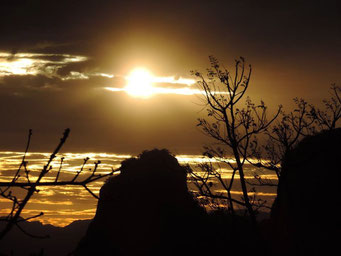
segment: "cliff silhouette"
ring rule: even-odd
[[[206,216],[205,210],[199,206],[187,189],[186,169],[178,164],[178,160],[166,150],[156,150],[145,151],[136,158],[132,158],[122,162],[120,174],[109,179],[101,189],[96,215],[90,225],[85,236],[81,241],[75,253],[77,255],[174,255],[180,251],[189,253],[198,250],[194,237],[200,232],[201,226]]]
[[[286,154],[283,162],[283,166],[278,188],[277,197],[272,208],[271,216],[272,242],[274,245],[274,250],[280,255],[330,255],[337,245],[337,241],[341,230],[339,208],[341,202],[339,192],[341,178],[340,174],[341,144],[341,128],[333,130],[325,131],[317,135],[307,137],[300,142],[294,149]]]

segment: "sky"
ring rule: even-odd
[[[206,115],[200,104],[200,97],[196,92],[195,78],[191,76],[190,70],[205,71],[209,66],[208,55],[215,55],[227,68],[233,68],[235,58],[243,56],[253,69],[248,95],[256,101],[262,99],[274,110],[279,103],[290,109],[294,96],[303,97],[314,104],[328,96],[328,89],[331,83],[340,84],[341,58],[341,4],[337,1],[253,1],[249,0],[229,1],[100,1],[45,1],[41,0],[21,1],[0,1],[0,113],[1,117],[0,136],[0,150],[24,150],[28,129],[33,129],[32,151],[52,151],[65,128],[71,128],[71,135],[63,150],[67,152],[101,152],[136,153],[156,147],[169,149],[176,154],[201,152],[202,145],[209,142],[196,126],[198,117]],[[126,90],[137,67],[149,70],[143,74],[146,79],[151,79],[160,92],[144,97],[136,97]]]
[[[83,187],[77,186],[56,186],[52,187],[40,186],[40,193],[35,193],[23,211],[21,216],[25,218],[36,215],[43,211],[44,215],[36,219],[45,224],[50,224],[58,226],[65,226],[76,220],[93,218],[95,214],[98,201],[86,191]],[[63,166],[59,176],[59,180],[71,180],[74,176],[76,171],[80,170],[84,158],[88,157],[90,158],[83,171],[76,180],[83,180],[89,177],[95,161],[101,160],[97,173],[104,174],[110,172],[111,168],[117,169],[121,165],[121,161],[131,157],[130,155],[103,153],[86,153],[69,153],[59,154],[57,158],[52,164],[53,168],[42,180],[42,182],[49,182],[54,181],[59,168],[60,158],[64,156]],[[0,152],[0,182],[7,182],[12,180],[14,174],[22,160],[22,152]],[[29,153],[26,158],[31,177],[38,175],[49,157],[49,153]],[[256,173],[263,178],[274,183],[277,183],[277,177],[272,171],[254,171],[251,165],[245,164],[244,168],[245,172],[245,177],[251,182],[255,183],[254,174]],[[211,163],[214,165],[218,162],[196,155],[177,155],[177,159],[180,164],[188,164],[193,167],[199,163]],[[262,187],[257,190],[257,199],[266,200],[266,205],[271,206],[275,198],[277,187]],[[0,215],[7,215],[10,211],[12,206],[12,202],[4,198],[0,197]],[[98,195],[104,181],[101,179],[88,184],[88,188],[94,193]],[[236,199],[240,199],[242,192],[238,181],[233,184],[232,194]],[[223,179],[230,179],[233,171],[228,167],[220,169]],[[25,194],[26,190],[13,188],[12,190],[17,197],[21,197]],[[226,193],[220,184],[213,181],[216,193]],[[188,188],[192,191],[198,191],[192,182],[188,182]],[[25,182],[27,179],[22,176],[19,181]],[[235,179],[239,181],[239,174],[236,174]],[[255,195],[251,191],[250,196]]]

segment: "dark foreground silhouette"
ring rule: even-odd
[[[340,235],[340,221],[339,206],[341,202],[339,194],[341,146],[341,129],[336,129],[303,139],[295,149],[286,154],[278,187],[278,195],[273,206],[270,219],[262,222],[257,229],[253,227],[247,217],[232,216],[222,210],[208,213],[198,205],[187,188],[186,171],[167,150],[144,151],[139,157],[126,160],[122,162],[121,174],[109,179],[101,189],[96,215],[89,225],[85,235],[77,245],[77,241],[86,226],[78,222],[71,226],[69,230],[57,231],[51,227],[47,229],[54,238],[48,242],[37,240],[36,246],[32,243],[34,250],[30,250],[28,239],[22,234],[11,233],[0,247],[0,255],[11,255],[9,248],[14,248],[14,255],[30,255],[29,252],[40,252],[44,247],[44,253],[38,255],[64,255],[76,247],[72,254],[79,256],[94,255],[139,255],[143,256],[166,255],[272,255],[333,255],[339,251],[338,242]],[[25,245],[27,249],[21,250],[21,246]],[[31,226],[27,226],[28,231],[32,231]],[[43,235],[41,231],[32,233]]]
[[[339,247],[338,242],[340,238],[341,225],[340,221],[341,217],[339,210],[341,201],[339,192],[341,177],[341,128],[324,132],[317,135],[308,137],[301,141],[297,147],[286,155],[284,161],[278,188],[278,194],[272,209],[271,219],[272,237],[271,242],[277,255],[334,255],[333,250],[339,251]]]
[[[187,189],[186,175],[186,169],[178,164],[177,159],[166,150],[144,151],[138,158],[133,158],[122,162],[121,174],[112,178],[102,187],[96,215],[89,227],[86,235],[80,243],[75,253],[77,255],[178,255],[182,253],[189,255],[209,255],[220,252],[232,252],[241,251],[249,246],[247,242],[252,240],[246,238],[251,234],[247,231],[248,225],[240,220],[233,221],[222,212],[216,213],[214,218],[210,218],[194,199]],[[240,232],[247,234],[243,240],[240,239]],[[239,228],[235,227],[238,222]]]
[[[20,222],[21,227],[32,235],[43,237],[49,236],[48,238],[40,239],[28,236],[25,234],[15,226],[0,242],[0,256],[32,256],[36,255],[45,256],[45,255],[52,256],[64,256],[71,252],[79,241],[86,231],[90,220],[77,220],[64,227],[56,227],[52,225],[44,225],[37,221],[28,222],[26,221]],[[6,222],[0,221],[0,229],[4,228]]]

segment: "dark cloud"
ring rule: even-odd
[[[77,79],[63,80],[58,77],[49,77],[42,75],[28,75],[24,76],[20,75],[13,75],[4,77],[0,81],[0,95],[4,96],[17,93],[21,93],[28,96],[33,93],[37,93],[45,91],[50,91],[51,95],[57,91],[66,90],[66,92],[75,91],[79,92],[80,94],[90,89],[99,89],[105,87],[110,86],[118,88],[122,88],[124,84],[121,78],[110,78],[98,76],[91,76],[87,79]]]
[[[19,93],[26,94],[27,92],[40,90],[47,89],[57,89],[59,80],[58,78],[50,78],[43,75],[27,75],[23,76],[17,75],[12,75],[4,77],[0,80],[0,87],[1,89],[0,94],[6,97],[6,94],[10,94]]]

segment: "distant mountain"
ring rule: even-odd
[[[77,220],[64,227],[56,227],[52,225],[44,225],[38,221],[27,222],[27,221],[20,223],[20,226],[26,231],[33,235],[40,236],[49,236],[49,238],[41,239],[33,238],[26,235],[15,226],[4,239],[0,241],[0,256],[11,255],[17,256],[40,255],[39,253],[44,252],[42,255],[55,256],[60,256],[67,255],[74,250],[80,240],[84,235],[91,220]],[[6,222],[0,222],[0,231],[4,226]]]

